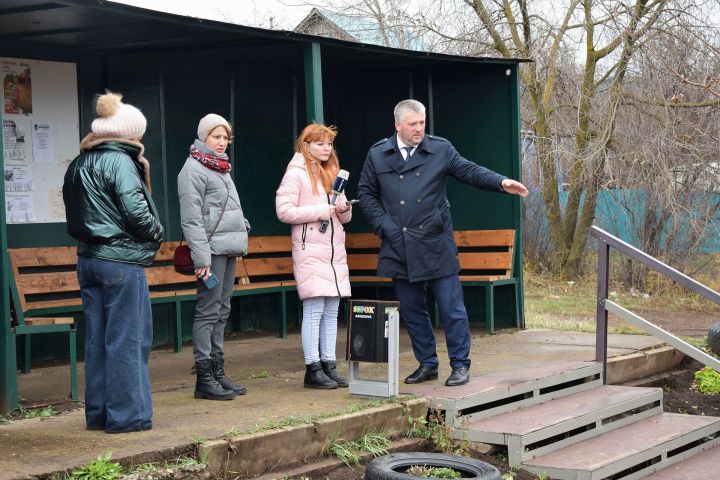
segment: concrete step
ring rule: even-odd
[[[565,480],[601,480],[605,479],[620,480],[632,480],[644,477],[651,473],[683,460],[689,456],[720,444],[720,417],[695,416],[667,413],[663,413],[538,457],[522,463],[521,467],[539,475],[545,473],[552,479]]]
[[[467,425],[467,429],[456,429],[456,433],[471,441],[508,446],[508,460],[511,466],[516,466],[523,462],[585,439],[593,437],[654,415],[662,413],[662,389],[618,386],[602,386],[478,421]]]
[[[715,447],[708,450],[704,451],[649,475],[644,480],[702,480],[716,478],[720,475],[717,470],[720,468],[720,447]]]
[[[481,375],[473,375],[467,385],[452,387],[431,384],[409,385],[403,384],[400,388],[401,393],[428,397],[431,405],[445,411],[448,424],[455,427],[461,427],[464,422],[473,422],[496,415],[600,386],[601,380],[602,364],[594,362],[547,362],[527,368],[499,371]]]

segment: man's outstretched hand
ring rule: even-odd
[[[515,180],[509,179],[504,179],[501,184],[504,191],[511,194],[519,195],[523,197],[527,197],[529,192],[527,188],[521,183]]]

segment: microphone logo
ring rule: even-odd
[[[349,178],[349,172],[345,170],[340,170],[333,184],[332,189],[332,193],[336,196],[343,193]],[[331,203],[335,203],[333,200]]]
[[[332,189],[332,194],[330,200],[330,204],[333,205],[335,204],[338,196],[343,193],[348,181],[349,177],[349,172],[345,170],[340,170],[333,184]],[[320,225],[320,232],[325,233],[329,224],[329,220],[323,220]]]

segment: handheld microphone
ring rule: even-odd
[[[335,205],[338,196],[343,193],[348,181],[349,177],[349,172],[345,170],[340,170],[333,184],[332,189],[332,195],[330,199],[330,204]],[[329,220],[322,220],[320,227],[320,232],[325,233],[329,224]]]

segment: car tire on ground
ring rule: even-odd
[[[374,459],[366,467],[365,480],[402,480],[422,478],[404,473],[407,468],[416,465],[432,467],[445,467],[462,472],[462,479],[491,480],[501,480],[501,475],[497,468],[485,462],[470,458],[436,453],[414,452],[385,455]]]
[[[710,351],[717,355],[720,355],[720,323],[716,323],[711,326],[708,332],[707,341]]]

